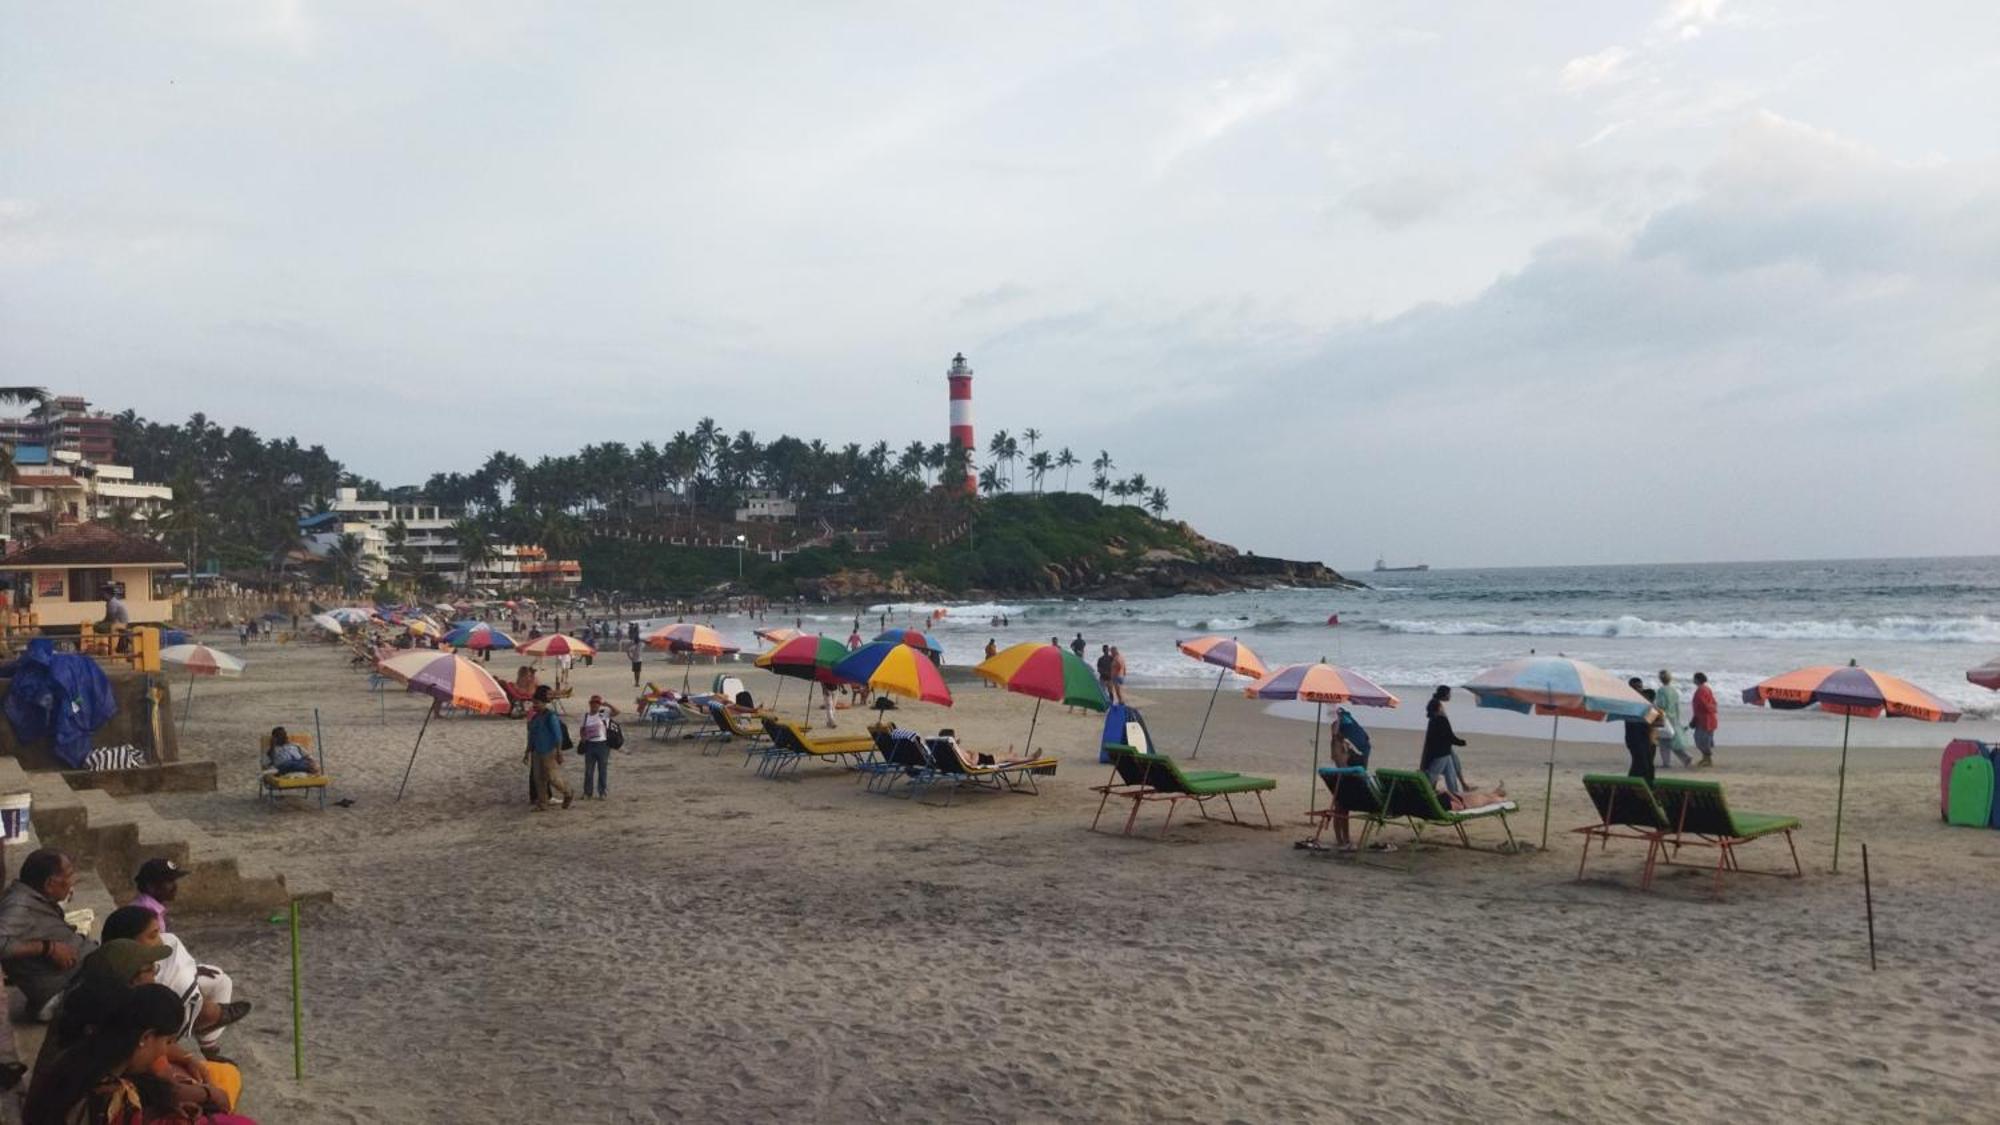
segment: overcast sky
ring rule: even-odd
[[[357,471],[394,483],[475,465],[496,446],[531,458],[597,440],[661,440],[708,413],[728,428],[847,441],[944,440],[949,357],[971,357],[979,434],[1035,427],[1087,458],[1101,448],[1169,490],[1175,512],[1214,536],[1271,554],[1470,565],[2000,552],[2000,18],[1989,0],[1909,4],[1679,0],[1644,3],[604,4],[479,0],[65,4],[0,0],[0,382],[32,382],[167,421],[193,412],[326,446]]]

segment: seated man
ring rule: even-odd
[[[18,879],[0,894],[0,969],[10,984],[20,989],[26,998],[29,1018],[44,1022],[52,1016],[56,1001],[73,977],[82,958],[94,950],[97,944],[79,933],[65,921],[63,903],[70,896],[76,876],[75,864],[64,852],[42,848],[28,855],[22,863]]]
[[[273,727],[270,733],[270,746],[268,757],[271,766],[281,775],[298,773],[317,775],[319,770],[311,756],[302,748],[290,742],[288,733],[284,727]]]
[[[250,1013],[251,1002],[231,1000],[233,987],[227,975],[213,966],[199,964],[175,935],[164,931],[160,916],[136,902],[113,912],[102,927],[105,942],[127,938],[148,947],[162,947],[166,950],[157,966],[155,981],[173,989],[188,1012],[181,1034],[195,1036],[204,1058],[227,1062],[218,1049],[222,1030]]]

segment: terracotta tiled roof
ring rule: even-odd
[[[19,569],[27,567],[177,565],[181,562],[162,546],[147,538],[123,533],[100,523],[85,523],[58,532],[23,550],[0,557],[0,570]]]

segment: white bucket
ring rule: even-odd
[[[24,792],[0,795],[0,830],[4,830],[4,843],[17,843],[26,839],[29,831],[32,795]]]

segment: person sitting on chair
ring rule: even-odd
[[[291,774],[317,775],[320,771],[311,756],[301,747],[290,742],[288,733],[283,726],[273,728],[270,734],[270,746],[268,755],[271,765],[280,775]]]

